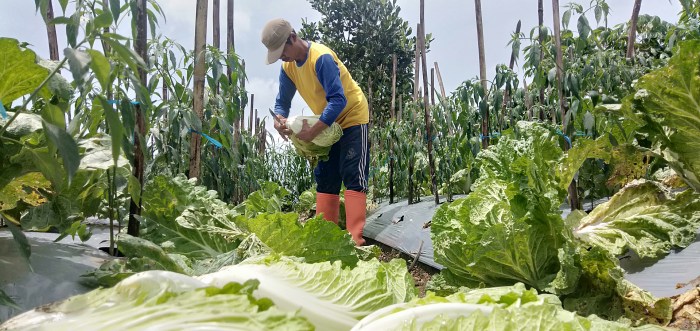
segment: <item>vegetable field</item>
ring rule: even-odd
[[[340,227],[316,215],[313,169],[331,145],[281,142],[268,128],[272,117],[256,110],[245,61],[235,50],[233,24],[234,0],[218,1],[196,0],[195,43],[184,45],[162,34],[165,0],[35,0],[36,12],[45,22],[51,57],[37,56],[36,47],[9,35],[0,35],[0,240],[10,240],[20,259],[9,263],[10,252],[0,252],[0,277],[20,265],[32,273],[34,233],[49,233],[58,252],[67,239],[88,242],[99,231],[103,263],[74,280],[91,289],[39,307],[27,306],[12,283],[0,287],[0,330],[515,330],[649,330],[700,329],[700,286],[697,279],[683,280],[684,295],[660,298],[625,278],[624,260],[632,256],[649,267],[700,240],[700,1],[680,0],[682,9],[674,23],[640,12],[641,0],[636,0],[628,22],[609,26],[610,3],[604,0],[564,4],[538,1],[539,26],[514,25],[509,45],[512,61],[487,69],[484,57],[483,22],[500,19],[481,15],[481,0],[474,0],[481,67],[479,77],[467,78],[453,91],[444,90],[439,64],[426,61],[431,45],[439,41],[424,18],[424,0],[420,1],[421,22],[413,30],[395,0],[308,0],[321,19],[301,21],[298,33],[302,38],[330,46],[345,63],[369,101],[371,152],[367,214],[384,207],[414,205],[429,197],[438,207],[423,227],[429,233],[437,269],[417,262],[422,251],[401,253],[370,237],[366,246],[356,246],[341,219]],[[335,126],[317,141],[337,140],[343,130]],[[221,38],[220,10],[228,10],[225,38]],[[209,16],[213,17],[214,44],[206,45]],[[57,34],[65,35],[66,47],[59,52]],[[551,17],[543,17],[543,6],[551,6]],[[291,129],[301,130],[301,116]]]

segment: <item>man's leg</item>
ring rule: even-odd
[[[341,149],[339,144],[335,144],[329,153],[329,161],[320,161],[314,171],[315,179],[317,184],[316,205],[316,216],[323,214],[324,219],[337,224],[339,215],[339,195],[341,184],[341,179],[339,169],[339,157]]]
[[[340,166],[341,175],[346,188],[345,195],[346,226],[356,244],[360,246],[366,242],[362,236],[366,218],[366,194],[368,185],[369,161],[369,152],[368,129],[367,123],[345,129],[341,139]]]

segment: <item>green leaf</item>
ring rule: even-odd
[[[552,85],[556,84],[557,74],[557,69],[555,66],[548,71],[547,78],[548,82]]]
[[[20,251],[21,256],[25,259],[30,270],[34,271],[33,270],[30,259],[31,255],[31,246],[27,238],[20,228],[15,225],[15,224],[11,222],[6,222],[13,236],[15,242],[18,246]]]
[[[130,67],[135,74],[138,70],[139,66],[142,67],[146,67],[145,63],[132,49],[128,48],[120,43],[116,39],[108,38],[106,33],[102,37],[105,42],[109,44],[112,49],[116,52],[120,60],[125,61]]]
[[[589,23],[585,15],[581,15],[578,20],[577,25],[579,36],[582,39],[587,39],[589,34],[591,30]]]
[[[49,139],[58,149],[59,154],[63,161],[63,166],[67,174],[69,183],[71,182],[80,165],[80,158],[81,158],[77,144],[71,135],[68,134],[65,130],[43,120],[44,131]]]
[[[617,193],[608,201],[598,206],[588,215],[581,220],[573,233],[580,239],[592,245],[598,246],[615,255],[620,255],[630,249],[637,253],[641,258],[648,258],[657,259],[669,253],[672,248],[677,247],[684,248],[696,239],[696,231],[700,225],[700,196],[692,191],[688,191],[674,196],[668,192],[658,183],[640,180],[632,182]]]
[[[79,20],[74,17],[72,17],[72,22],[68,24],[66,24],[66,33],[68,44],[69,46],[74,48],[77,47],[77,39],[79,31],[79,26],[77,22],[79,22]]]
[[[236,249],[243,239],[247,236],[234,221],[236,214],[229,206],[216,198],[216,192],[207,190],[204,186],[198,186],[183,176],[172,177],[158,176],[148,183],[144,188],[142,198],[145,220],[154,227],[142,234],[143,238],[148,239],[157,244],[161,244],[166,241],[171,251],[191,258],[210,258]]]
[[[50,24],[56,25],[63,24],[70,24],[74,21],[72,19],[64,16],[59,16],[61,17],[57,17],[50,21]]]
[[[185,268],[172,258],[159,246],[147,240],[140,238],[131,236],[127,234],[120,234],[117,239],[117,246],[119,247],[119,251],[127,257],[143,257],[148,258],[154,261],[158,264],[159,270],[163,270],[186,274]]]
[[[636,94],[627,98],[623,103],[623,108],[628,117],[643,125],[639,130],[648,135],[655,143],[655,149],[683,179],[689,186],[700,192],[700,142],[697,138],[700,134],[700,41],[686,41],[679,44],[678,50],[671,59],[668,66],[654,71],[642,77],[637,84],[638,90]]]
[[[112,105],[102,96],[98,96],[99,101],[102,105],[106,120],[108,126],[111,139],[112,155],[115,165],[121,154],[121,146],[124,134],[124,129],[121,121],[118,114],[114,109]]]
[[[44,176],[47,179],[56,187],[60,187],[63,183],[64,173],[61,169],[61,165],[55,157],[55,155],[49,154],[47,148],[40,149],[28,149],[33,158],[34,163]]]
[[[50,188],[51,184],[40,172],[30,172],[23,175],[19,169],[9,169],[7,168],[0,174],[0,183],[4,184],[0,187],[0,212],[6,212],[11,211],[23,206],[34,207],[44,204],[47,200],[41,192],[41,190],[46,190]],[[20,219],[4,216],[18,223]],[[24,211],[22,208],[20,211]]]
[[[47,328],[58,331],[70,331],[76,329],[76,323],[86,330],[121,330],[125,328],[132,330],[164,330],[170,328],[201,330],[208,329],[231,330],[313,330],[314,326],[295,311],[286,311],[276,307],[269,299],[255,297],[253,293],[257,289],[259,282],[252,280],[242,283],[229,283],[218,287],[209,285],[197,279],[171,272],[153,270],[135,275],[123,280],[111,288],[103,288],[69,298],[46,307],[34,310],[12,320],[13,326],[18,329]],[[60,316],[60,318],[52,318],[48,316]]]
[[[64,54],[68,60],[69,66],[74,79],[78,85],[82,84],[87,73],[90,60],[90,56],[86,53],[82,51],[71,48],[67,48],[64,50]]]
[[[307,262],[312,263],[324,261],[342,261],[343,265],[355,266],[359,260],[354,243],[349,234],[333,223],[320,218],[314,218],[301,225],[298,215],[294,213],[277,213],[275,214],[263,214],[251,219],[241,216],[236,219],[237,223],[242,225],[249,231],[256,234],[258,238],[275,252],[287,256],[304,257]]]
[[[111,66],[109,62],[105,56],[101,53],[97,51],[93,50],[87,50],[88,54],[89,54],[91,59],[90,66],[94,73],[97,79],[101,85],[103,90],[108,90],[110,86],[110,82]]]
[[[12,309],[21,310],[21,306],[20,308],[15,301],[10,298],[1,288],[0,291],[0,306],[4,306],[12,308]]]
[[[109,0],[110,7],[112,15],[114,19],[114,21],[117,21],[119,18],[121,11],[121,7],[120,0]]]
[[[17,40],[8,38],[0,38],[0,103],[8,105],[18,98],[34,91],[43,81],[48,75],[48,71],[36,63],[36,54],[32,51],[28,49],[22,49]]]
[[[302,263],[295,259],[274,256],[269,258],[246,262],[225,268],[218,272],[200,277],[206,283],[219,287],[231,282],[242,283],[256,278],[260,283],[256,293],[257,297],[269,298],[274,302],[292,311],[298,311],[312,323],[319,330],[349,330],[362,318],[384,307],[412,300],[417,296],[413,280],[407,270],[405,260],[395,259],[387,263],[383,263],[376,260],[362,261],[354,268],[348,268],[338,262]],[[295,293],[291,298],[288,293]]]
[[[108,27],[112,24],[113,20],[113,18],[112,14],[108,11],[104,11],[104,12],[98,15],[94,20],[95,29],[96,28],[104,28]]]
[[[568,28],[571,16],[571,10],[566,10],[563,15],[562,20],[562,24],[564,28]]]
[[[128,175],[128,190],[130,195],[132,199],[136,204],[140,203],[142,189],[141,191],[141,185],[138,180],[137,178],[132,175]]]

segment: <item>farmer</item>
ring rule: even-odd
[[[334,52],[326,46],[301,39],[287,20],[275,19],[267,23],[262,32],[262,42],[268,49],[266,64],[272,64],[280,58],[283,62],[279,77],[279,90],[275,104],[275,112],[279,122],[275,120],[275,128],[285,141],[292,131],[284,125],[289,114],[292,99],[297,91],[315,114],[320,116],[320,120],[310,127],[306,122],[296,137],[303,141],[310,142],[321,132],[336,122],[343,128],[343,134],[340,140],[331,147],[328,160],[319,162],[313,173],[317,184],[316,207],[316,215],[323,214],[324,218],[337,224],[339,215],[339,195],[342,181],[346,188],[345,195],[346,226],[356,244],[363,245],[365,241],[362,236],[366,213],[366,197],[369,160],[368,124],[369,118],[368,103],[363,92]]]

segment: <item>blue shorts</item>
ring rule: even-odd
[[[333,145],[329,153],[329,161],[320,161],[314,171],[315,178],[317,185],[317,192],[331,194],[339,194],[341,187],[341,182],[345,185],[346,189],[366,193],[368,185],[369,157],[368,124],[364,124],[349,127],[343,130],[343,134],[340,140]]]

